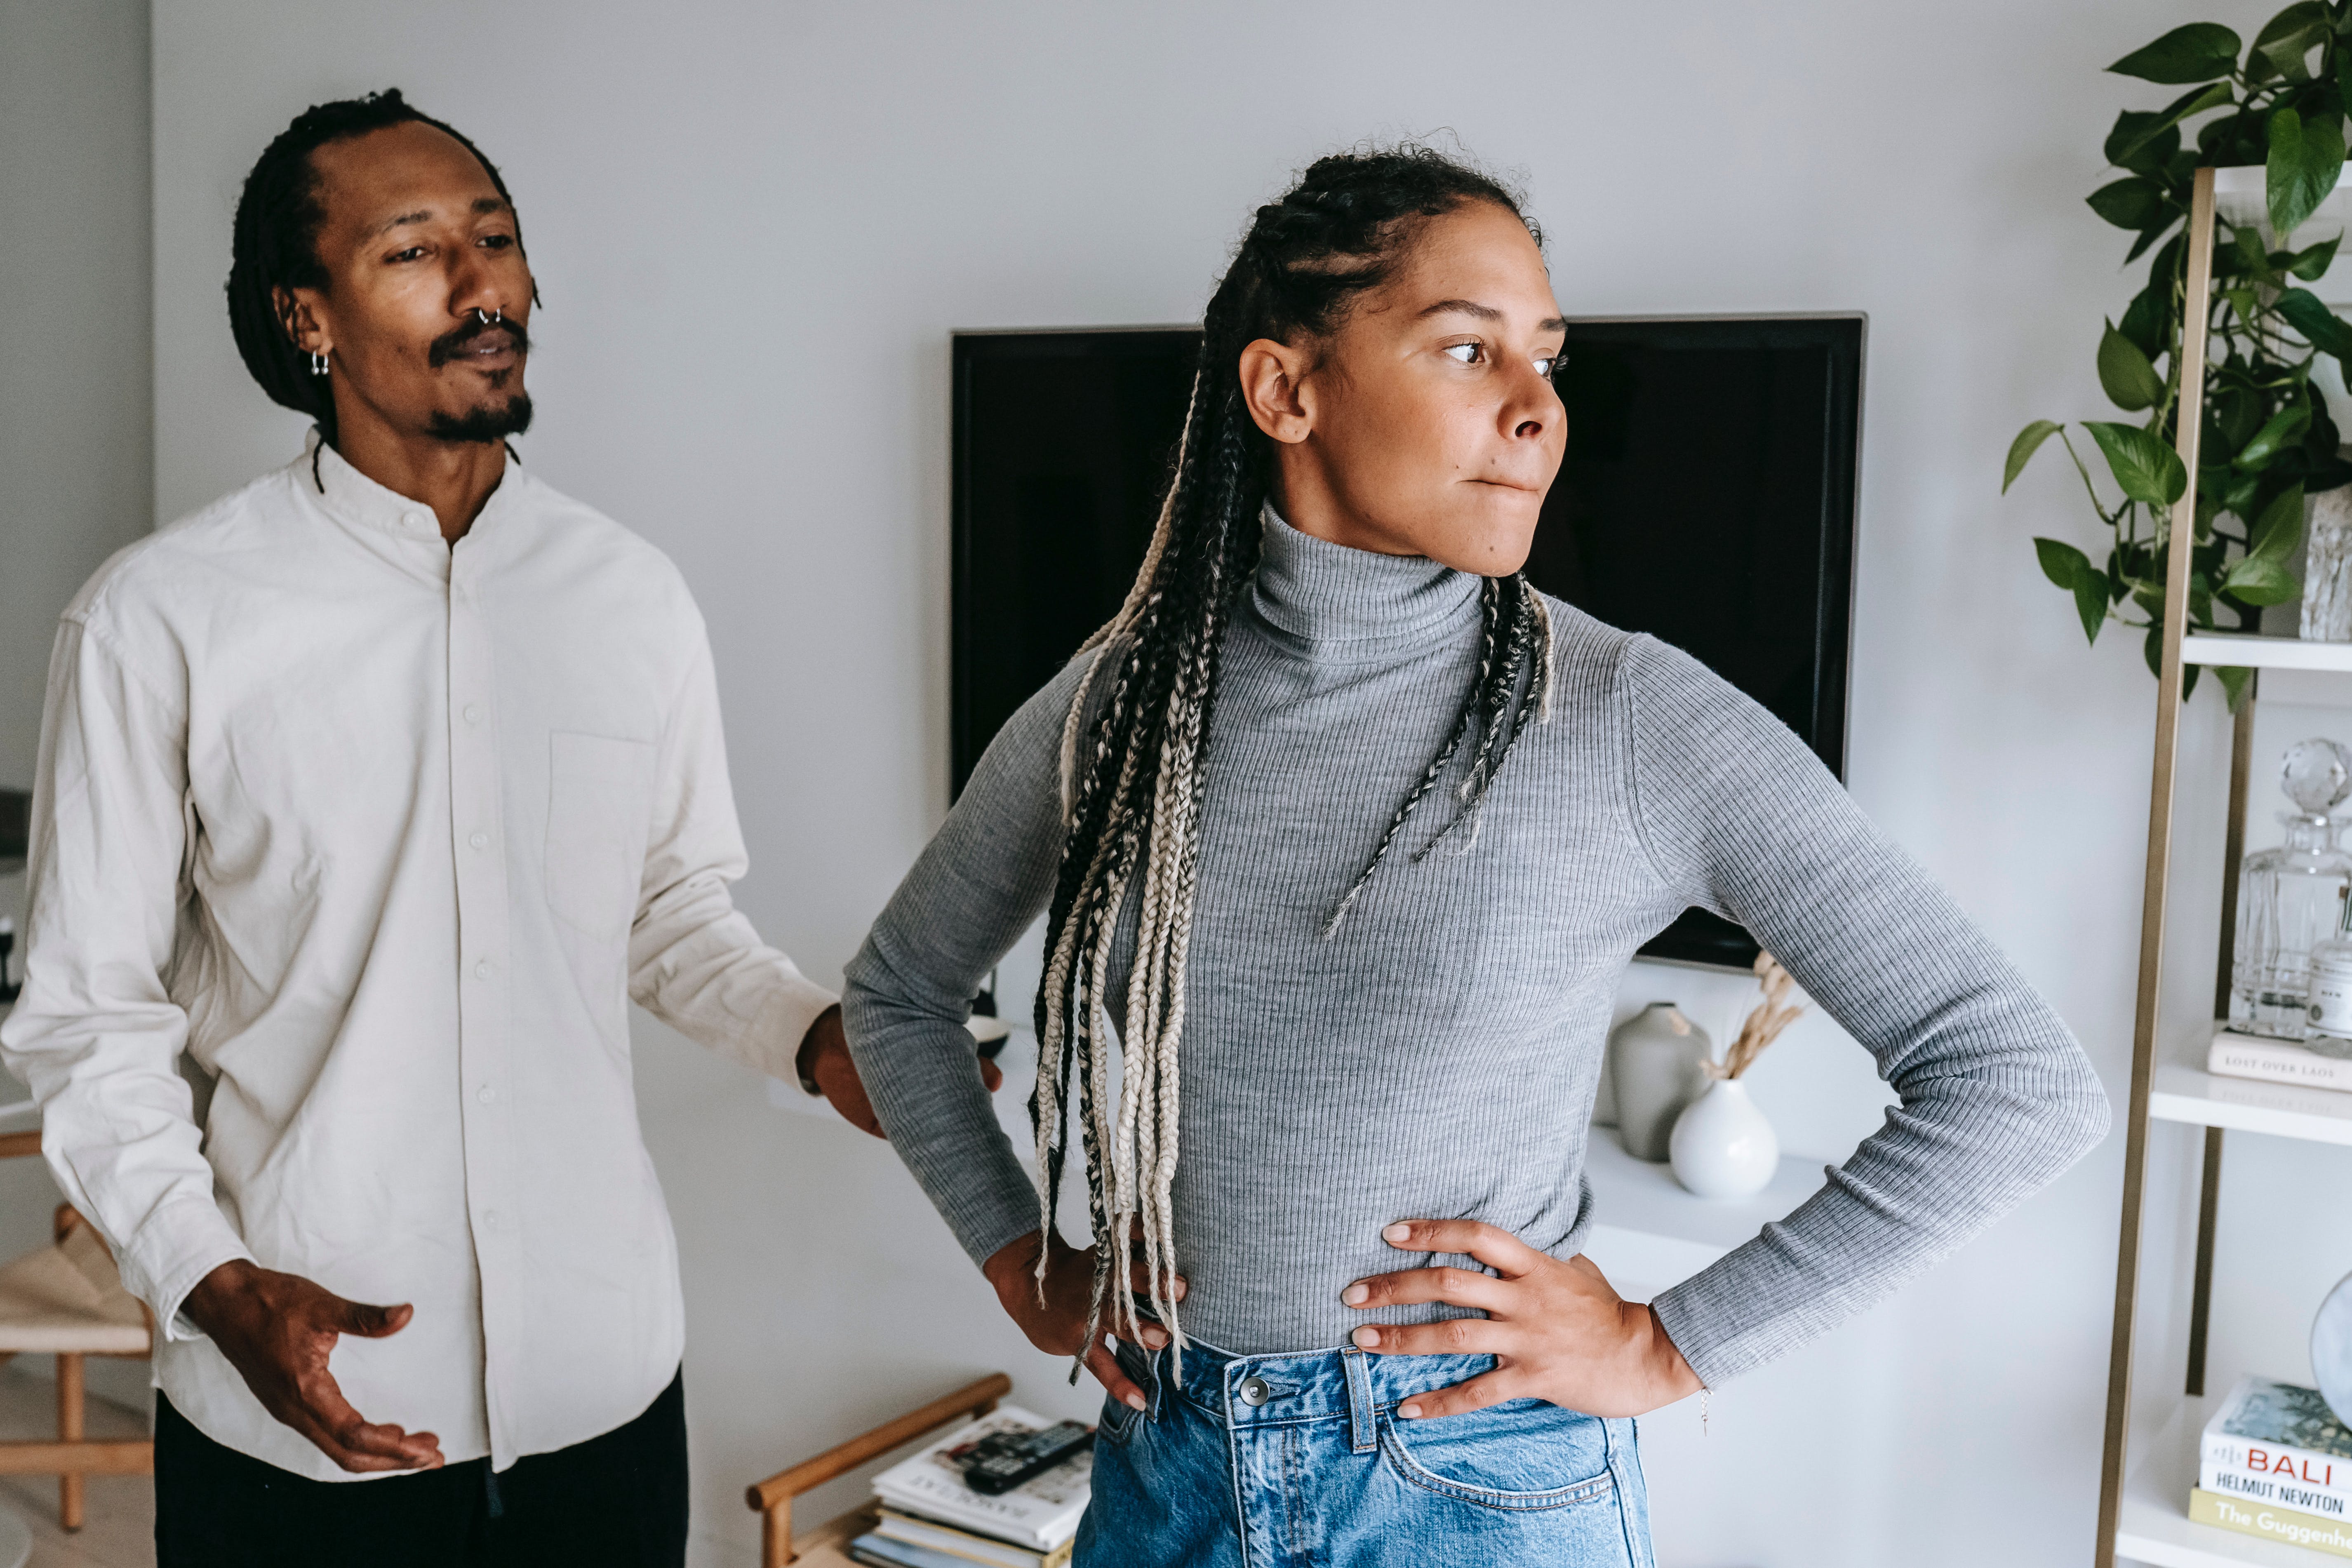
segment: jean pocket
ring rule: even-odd
[[[1130,1439],[1143,1416],[1142,1413],[1115,1398],[1107,1397],[1098,1418],[1097,1432],[1098,1439],[1123,1447]]]
[[[1384,1421],[1381,1437],[1382,1458],[1400,1479],[1423,1489],[1486,1508],[1520,1511],[1562,1509],[1607,1500],[1614,1490],[1605,1424],[1600,1419],[1538,1401],[1522,1399],[1470,1415],[1406,1422]]]

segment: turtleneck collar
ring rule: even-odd
[[[1318,655],[1350,662],[1390,656],[1412,647],[1443,641],[1477,614],[1481,580],[1423,557],[1393,556],[1334,543],[1302,532],[1287,524],[1269,501],[1263,509],[1263,543],[1250,599],[1258,616],[1275,630],[1307,646]]]

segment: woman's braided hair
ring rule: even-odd
[[[1097,653],[1073,700],[1064,729],[1060,771],[1066,838],[1047,924],[1045,974],[1035,1006],[1040,1064],[1033,1103],[1044,1233],[1051,1237],[1066,1155],[1062,1121],[1076,1075],[1091,1226],[1098,1243],[1087,1340],[1091,1344],[1105,1314],[1132,1336],[1138,1317],[1125,1239],[1139,1229],[1153,1308],[1181,1349],[1185,1342],[1162,1279],[1173,1265],[1171,1194],[1179,1142],[1178,1054],[1198,863],[1199,817],[1223,643],[1234,603],[1257,564],[1273,448],[1244,406],[1237,365],[1248,342],[1328,337],[1354,300],[1392,278],[1421,226],[1467,203],[1490,202],[1519,216],[1540,243],[1517,196],[1495,179],[1420,145],[1319,159],[1281,200],[1261,207],[1205,311],[1203,344],[1171,484],[1138,578],[1120,611],[1085,645]],[[1448,739],[1402,800],[1354,882],[1336,894],[1324,935],[1334,934],[1411,816],[1478,730],[1456,814],[1413,855],[1419,860],[1467,821],[1464,848],[1475,841],[1478,807],[1531,717],[1549,712],[1551,626],[1540,596],[1518,574],[1483,583],[1483,632],[1476,674]],[[1122,1004],[1123,1088],[1114,1107],[1109,1080],[1109,964],[1123,906],[1139,870],[1142,887],[1136,947]],[[1084,718],[1097,677],[1110,688],[1090,731]],[[1049,1251],[1041,1247],[1037,1266],[1041,1290]]]

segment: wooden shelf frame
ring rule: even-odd
[[[2160,1008],[2183,685],[2189,665],[2254,670],[2232,727],[2221,922],[2213,1018],[2227,1016],[2255,705],[2264,668],[2352,674],[2352,646],[2239,633],[2189,633],[2187,620],[2207,344],[2204,334],[2184,329],[2180,353],[2182,386],[2174,445],[2188,472],[2188,486],[2170,513],[2131,1075],[2095,1557],[2096,1568],[2114,1568],[2119,1558],[2171,1568],[2217,1568],[2313,1562],[2311,1553],[2189,1521],[2187,1506],[2202,1412],[2213,1259],[2225,1134],[2233,1131],[2352,1146],[2352,1094],[2217,1077],[2202,1070],[2205,1021],[2186,1035],[2198,1040],[2196,1064],[2159,1059]],[[2182,1394],[2162,1422],[2135,1421],[2135,1364],[2150,1130],[2158,1122],[2200,1126],[2203,1147]],[[2217,173],[2209,167],[2196,174],[2189,223],[2184,322],[2209,319]],[[2144,1458],[2131,1452],[2134,1431],[2156,1431]],[[2221,171],[2224,188],[2244,184],[2243,172]]]

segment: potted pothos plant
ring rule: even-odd
[[[2352,0],[2303,0],[2274,16],[2248,46],[2227,26],[2203,22],[2178,27],[2106,68],[2123,76],[2189,89],[2160,109],[2122,111],[2104,144],[2107,161],[2124,174],[2086,198],[2100,217],[2134,234],[2126,265],[2155,247],[2145,286],[2100,335],[2095,368],[2105,396],[2132,419],[2081,421],[2121,499],[2110,502],[2060,422],[2036,419],[2019,434],[2006,456],[2003,492],[2053,434],[2067,447],[2105,531],[2104,560],[2058,539],[2033,540],[2044,575],[2073,595],[2085,635],[2094,641],[2108,620],[2146,631],[2146,660],[2153,672],[2160,660],[2170,510],[2188,487],[2175,447],[2185,296],[2187,214],[2196,168],[2263,165],[2269,231],[2283,245],[2334,189],[2346,158],[2346,107],[2352,99]],[[2301,541],[2305,497],[2352,481],[2313,370],[2320,355],[2352,358],[2352,331],[2307,289],[2333,263],[2341,235],[2294,250],[2267,247],[2261,225],[2217,219],[2213,294],[2201,328],[2209,334],[2188,621],[2197,630],[2256,630],[2263,607],[2293,600],[2300,590],[2287,565]],[[2248,670],[2216,669],[2232,707],[2243,694]]]

